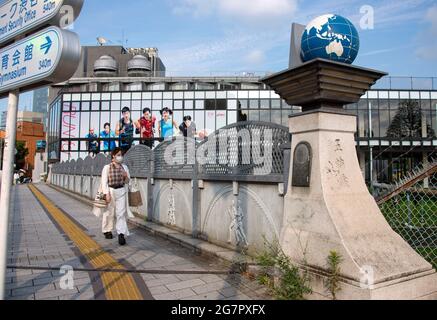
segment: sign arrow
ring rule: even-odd
[[[48,36],[47,35],[46,40],[47,42],[45,44],[41,45],[40,49],[43,50],[45,50],[44,54],[47,54],[49,51],[52,45],[52,41],[50,37]]]

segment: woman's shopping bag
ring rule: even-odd
[[[132,207],[139,207],[143,205],[142,196],[141,198],[141,193],[138,186],[137,179],[135,179],[135,183],[134,184],[130,189],[128,194],[129,206]]]
[[[99,218],[100,217],[102,216],[104,211],[107,210],[108,205],[106,201],[106,197],[102,190],[102,187],[100,186],[98,191],[93,202],[93,209],[92,211],[95,216]]]

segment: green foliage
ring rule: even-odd
[[[309,283],[308,275],[305,273],[302,274],[298,267],[294,266],[288,256],[281,249],[278,241],[270,243],[265,239],[265,245],[266,249],[255,257],[256,262],[263,268],[257,279],[259,283],[268,287],[277,300],[304,300],[306,295],[312,293]],[[275,274],[278,278],[278,282],[274,280]]]
[[[29,155],[29,151],[27,147],[26,149],[26,143],[22,141],[17,141],[16,143],[16,147],[17,153],[15,156],[15,157],[16,170],[23,169],[25,165],[25,158]]]
[[[333,300],[336,300],[337,293],[341,290],[340,283],[339,285],[340,275],[341,271],[340,266],[343,260],[340,254],[339,254],[335,251],[331,251],[330,254],[327,259],[327,265],[329,272],[329,274],[325,282],[325,286],[332,296]]]

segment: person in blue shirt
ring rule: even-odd
[[[105,123],[104,128],[104,130],[100,133],[100,137],[105,139],[109,139],[110,138],[115,140],[105,141],[103,141],[103,150],[105,153],[109,153],[113,151],[116,147],[115,137],[116,139],[115,133],[111,130],[111,126],[109,123]]]

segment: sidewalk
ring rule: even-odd
[[[141,280],[135,282],[140,288],[142,284],[151,295],[149,298],[170,300],[189,299],[229,299],[233,300],[244,299],[265,299],[265,289],[256,283],[238,275],[228,273],[229,267],[219,259],[208,256],[200,256],[194,251],[159,237],[155,237],[135,226],[131,230],[133,234],[129,239],[127,247],[119,247],[116,239],[106,241],[100,231],[100,221],[92,215],[88,205],[44,185],[37,185],[38,189],[56,206],[61,208],[65,215],[71,218],[77,226],[109,255],[129,270],[141,270],[145,273],[134,273]],[[37,266],[58,268],[68,264],[74,268],[89,268],[89,261],[84,260],[84,256],[79,253],[76,245],[57,227],[27,186],[16,186],[14,190],[13,198],[14,206],[10,224],[11,230],[9,237],[9,264],[16,266]],[[61,275],[59,271],[29,270],[8,270],[7,279],[7,299],[103,299],[108,288],[104,286],[99,290],[97,283],[101,280],[103,273],[74,271],[74,288],[70,290],[61,290],[60,285]],[[218,271],[222,274],[213,274]]]

